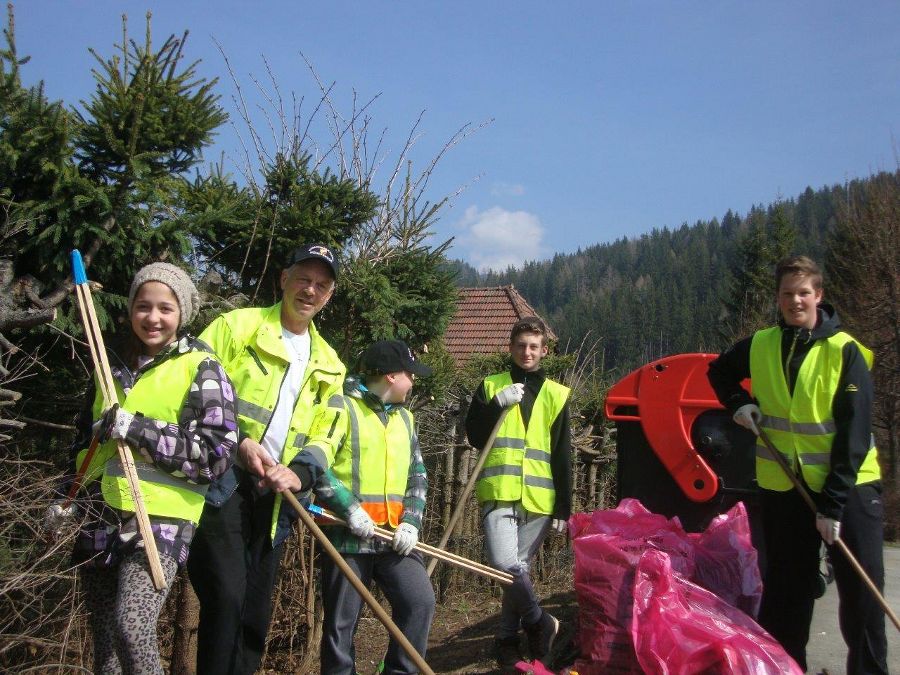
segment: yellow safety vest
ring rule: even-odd
[[[131,390],[125,395],[117,381],[116,388],[119,404],[125,411],[176,424],[200,363],[211,355],[202,351],[192,351],[167,358],[140,374]],[[173,476],[145,460],[139,452],[132,450],[144,504],[149,515],[177,518],[199,522],[208,486],[189,482],[186,478]],[[107,441],[98,448],[85,474],[84,484],[100,476],[102,497],[109,506],[122,511],[134,512],[134,504],[118,454],[117,441]],[[98,420],[103,410],[103,400],[98,388],[93,407],[94,417]],[[79,467],[87,450],[81,450],[77,459]]]
[[[551,464],[551,427],[566,403],[570,389],[547,378],[534,402],[527,430],[518,404],[514,406],[505,417],[483,467],[476,485],[476,492],[479,502],[492,501],[520,501],[527,511],[542,514],[552,514],[555,502],[555,492]],[[485,399],[490,402],[498,391],[513,383],[510,372],[488,376],[484,381]]]
[[[245,308],[232,311],[218,317],[202,332],[199,339],[210,345],[220,359],[234,386],[237,396],[238,420],[241,436],[261,441],[270,422],[289,363],[289,356],[283,343],[281,319],[281,302],[267,308]],[[281,463],[287,465],[304,446],[319,407],[324,405],[339,410],[343,408],[341,392],[345,368],[335,352],[320,335],[311,321],[309,328],[312,349],[304,380],[296,402],[282,453]],[[271,536],[275,539],[282,497],[277,494],[273,510]],[[315,449],[306,448],[321,462],[327,461],[324,453],[320,458]]]
[[[794,471],[799,468],[805,481],[814,492],[821,492],[830,469],[830,456],[836,429],[832,411],[833,399],[838,389],[843,363],[843,348],[849,341],[856,344],[871,370],[873,354],[848,334],[839,332],[829,338],[816,340],[800,367],[792,396],[783,367],[784,357],[781,352],[782,328],[775,327],[756,332],[751,340],[750,367],[753,394],[759,402],[763,417],[760,425]],[[792,489],[793,484],[770,454],[768,449],[758,438],[756,448],[756,472],[759,486],[767,490],[786,491]],[[856,484],[871,482],[881,477],[874,440],[857,475]]]
[[[415,435],[413,416],[411,412],[402,407],[388,413],[386,426],[377,413],[356,397],[345,396],[347,414],[347,430],[335,457],[331,470],[360,500],[362,506],[369,514],[377,525],[389,524],[393,528],[398,527],[403,511],[403,501],[407,486],[413,440]]]

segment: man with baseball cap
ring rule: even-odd
[[[295,457],[304,445],[312,423],[321,410],[343,414],[341,387],[346,370],[335,352],[319,334],[312,319],[325,306],[334,292],[339,265],[333,249],[321,244],[301,246],[293,252],[280,276],[282,300],[269,308],[241,308],[217,317],[199,337],[214,350],[231,378],[237,400],[240,441],[235,468],[210,488],[188,562],[189,575],[201,604],[198,638],[198,674],[251,674],[259,668],[271,615],[273,591],[284,543],[296,514],[282,502],[281,492],[298,492],[311,486],[302,482]]]
[[[316,499],[348,522],[346,526],[327,526],[322,528],[363,583],[369,585],[374,580],[392,606],[392,619],[420,654],[424,656],[435,605],[433,590],[419,552],[415,550],[426,501],[427,478],[411,412],[404,406],[416,376],[428,377],[432,369],[418,361],[405,343],[396,339],[375,342],[360,355],[358,376],[348,378],[344,387],[344,416],[337,415],[330,409],[322,411],[313,427],[310,441],[296,459],[315,483]],[[321,672],[335,675],[354,674],[355,653],[353,639],[363,600],[332,561],[323,556],[321,570],[324,621],[320,656]],[[412,673],[418,670],[392,637],[384,659],[384,673]],[[373,539],[375,525],[395,530],[392,542]]]

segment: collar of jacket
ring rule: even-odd
[[[139,376],[154,367],[175,356],[189,352],[195,349],[211,352],[212,350],[206,344],[189,334],[185,335],[163,348],[159,353],[140,368],[133,370],[116,357],[118,364],[111,365],[110,372],[126,394],[132,389]]]
[[[388,414],[404,406],[401,404],[386,403],[366,387],[362,380],[360,375],[356,374],[346,377],[344,385],[344,393],[348,396],[362,401],[370,408],[376,412]]]
[[[255,338],[256,346],[272,355],[285,361],[289,361],[288,353],[284,345],[284,341],[282,332],[281,313],[282,302],[279,302],[267,309],[263,320],[257,331]],[[316,346],[320,340],[318,332],[312,319],[308,325],[311,347],[311,352],[315,352]]]
[[[823,302],[817,307],[817,314],[818,316],[816,326],[812,329],[791,327],[785,323],[783,318],[779,318],[779,325],[783,332],[783,336],[793,338],[795,333],[797,333],[798,341],[802,343],[806,343],[821,339],[830,337],[839,332],[841,325],[837,312],[831,304]]]
[[[540,368],[534,371],[526,371],[518,366],[514,363],[511,363],[510,372],[513,382],[519,383],[528,382],[543,382],[546,378],[546,376],[543,368]]]

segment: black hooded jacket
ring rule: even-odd
[[[843,347],[843,360],[839,386],[832,403],[832,411],[836,429],[830,456],[830,470],[821,493],[812,495],[821,514],[839,521],[849,491],[855,484],[858,472],[871,446],[871,422],[873,398],[872,378],[864,357],[855,343],[849,342]],[[750,375],[750,355],[752,336],[738,342],[709,364],[709,380],[720,402],[733,413],[743,405],[756,402],[739,384]],[[800,367],[816,340],[828,338],[840,332],[840,321],[833,307],[826,303],[819,303],[817,324],[812,330],[787,326],[782,320],[779,324],[782,330],[781,358],[785,360],[793,348],[793,355],[789,363],[782,363],[792,395]]]

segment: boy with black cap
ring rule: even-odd
[[[210,488],[187,566],[201,605],[198,639],[198,672],[202,674],[254,673],[261,662],[271,615],[273,590],[285,540],[296,515],[288,506],[282,506],[281,491],[299,492],[304,485],[293,460],[305,442],[312,423],[320,409],[344,410],[340,391],[346,370],[335,352],[318,333],[312,320],[333,295],[338,271],[337,257],[329,247],[317,243],[295,249],[281,275],[282,301],[268,308],[241,308],[217,317],[199,338],[212,347],[231,378],[238,402],[240,440],[235,467]]]
[[[326,411],[318,416],[309,443],[297,457],[301,477],[305,469],[314,481],[317,499],[347,521],[348,526],[324,526],[329,538],[361,580],[368,585],[374,580],[392,606],[392,619],[420,654],[424,656],[435,605],[434,593],[420,554],[414,551],[425,508],[427,478],[411,412],[404,406],[416,375],[428,377],[432,369],[417,361],[406,344],[397,340],[385,340],[372,343],[360,356],[359,377],[346,379],[343,416]],[[321,650],[321,672],[336,675],[354,673],[355,654],[353,639],[363,600],[331,559],[321,559],[324,620]],[[384,673],[416,673],[416,666],[392,637],[384,659]],[[389,544],[372,538],[375,525],[394,528],[394,538]]]

